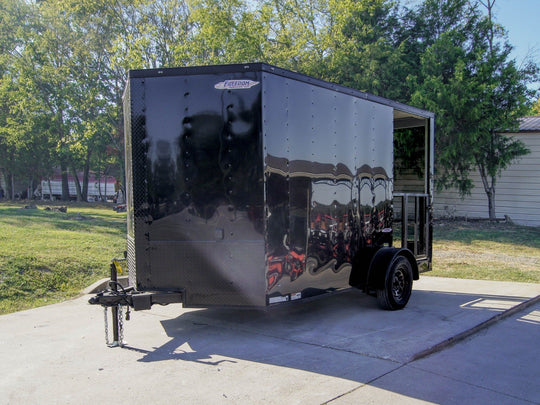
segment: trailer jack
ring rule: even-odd
[[[166,305],[172,303],[182,303],[182,293],[177,291],[138,292],[133,286],[125,288],[118,282],[118,273],[122,273],[122,268],[120,263],[127,259],[112,259],[110,267],[110,275],[109,288],[101,292],[90,298],[88,302],[93,305],[101,305],[104,309],[105,336],[107,346],[112,347],[121,347],[125,344],[123,339],[124,325],[123,306],[127,308],[125,316],[126,321],[130,321],[130,307],[136,311],[151,309],[153,304]],[[112,319],[112,342],[109,338],[109,331],[108,308],[111,307]]]

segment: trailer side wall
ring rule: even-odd
[[[324,87],[270,73],[263,73],[263,130],[265,169],[265,193],[267,212],[266,228],[267,248],[267,290],[269,303],[296,299],[349,286],[353,260],[362,248],[369,248],[391,242],[386,237],[391,226],[393,155],[393,108]]]

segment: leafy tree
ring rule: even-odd
[[[68,95],[69,105],[73,119],[70,130],[70,169],[75,180],[78,199],[86,202],[88,196],[89,173],[96,157],[110,151],[109,144],[116,140],[114,135],[120,122],[119,104],[122,88],[119,84],[120,78],[116,77],[117,72],[110,67],[112,41],[121,26],[115,14],[106,1],[80,2],[64,1],[49,1],[52,14],[61,15],[76,35],[73,41],[72,56],[74,69],[70,69],[70,79],[77,84],[77,93]],[[83,172],[83,184],[79,184],[77,173]],[[121,146],[116,148],[115,156],[119,158]],[[115,6],[123,3],[115,1]],[[116,163],[122,160],[116,158]]]
[[[417,83],[412,99],[415,104],[434,111],[437,116],[437,179],[440,187],[456,186],[463,197],[473,188],[469,173],[475,169],[479,171],[488,200],[489,218],[495,220],[495,194],[497,177],[516,159],[528,152],[521,142],[500,133],[505,130],[517,128],[519,118],[527,111],[530,94],[526,84],[536,76],[537,66],[530,65],[525,69],[519,69],[513,60],[509,60],[511,47],[504,39],[502,28],[493,23],[489,13],[487,18],[481,14],[477,6],[457,0],[446,2],[454,5],[469,17],[458,25],[438,33],[436,38],[421,56],[420,65],[420,79]],[[426,0],[423,7],[437,6],[439,1]],[[487,4],[492,7],[495,0],[490,0]]]
[[[475,12],[467,6],[470,0],[459,0],[441,1],[425,0],[418,7],[411,9],[405,8],[401,16],[401,29],[396,34],[402,48],[406,85],[401,101],[410,103],[414,93],[423,79],[421,68],[423,55],[439,40],[450,32],[470,32],[470,25],[474,24]],[[444,55],[441,61],[445,63],[446,70],[450,69],[456,58],[451,55]],[[439,50],[439,54],[445,50]]]
[[[0,23],[2,27],[0,31],[0,167],[7,183],[7,194],[10,198],[14,198],[13,184],[16,177],[21,177],[31,180],[33,175],[39,176],[43,171],[43,164],[46,154],[35,156],[38,150],[43,150],[47,143],[42,142],[38,128],[42,127],[43,121],[39,121],[36,117],[39,111],[31,94],[24,94],[24,85],[21,81],[19,70],[21,63],[21,55],[34,27],[35,10],[33,6],[17,0],[1,0],[0,5]],[[29,189],[33,189],[34,184],[29,184]]]
[[[536,100],[536,101],[532,106],[529,114],[532,115],[540,115],[540,98]]]
[[[77,57],[75,48],[84,46],[75,31],[70,29],[69,24],[56,13],[52,3],[44,2],[39,5],[39,13],[36,23],[36,28],[30,41],[25,44],[21,60],[20,73],[20,83],[24,83],[24,91],[26,95],[32,94],[39,106],[42,116],[47,118],[48,126],[47,131],[54,145],[53,156],[61,168],[62,182],[62,200],[69,200],[68,173],[73,156],[71,149],[76,141],[72,135],[72,130],[77,123],[77,117],[73,108],[73,103],[77,101],[80,89],[74,75],[77,70],[76,65]]]
[[[263,61],[350,86],[433,110],[437,113],[437,161],[439,185],[457,185],[463,194],[470,190],[469,172],[483,166],[487,178],[505,168],[506,156],[515,157],[522,152],[500,140],[497,129],[513,127],[529,95],[522,85],[534,75],[536,67],[517,68],[508,58],[509,47],[505,44],[503,34],[489,15],[494,0],[481,0],[488,9],[487,19],[467,0],[426,0],[414,9],[400,8],[397,0],[172,0],[50,0],[33,3],[22,0],[0,0],[0,39],[0,159],[4,171],[21,177],[47,176],[54,166],[60,166],[64,175],[64,197],[67,198],[67,172],[84,172],[83,182],[77,186],[78,198],[86,200],[89,172],[110,173],[114,166],[123,168],[121,98],[128,69]],[[500,111],[506,111],[505,120],[500,117]],[[33,166],[20,164],[31,160]]]
[[[408,71],[406,64],[405,43],[399,34],[402,28],[400,24],[397,5],[395,1],[387,0],[351,0],[347,1],[329,1],[333,25],[331,29],[329,52],[330,79],[354,88],[390,98],[404,100],[407,92],[404,87],[406,75]]]
[[[190,33],[192,29],[189,6],[185,0],[166,0],[160,1],[138,0],[133,2],[127,1],[121,1],[110,4],[104,6],[104,12],[111,15],[118,29],[114,32],[110,51],[112,65],[124,83],[128,69],[156,68],[186,65],[190,62]]]
[[[261,5],[261,12],[259,16],[262,25],[265,29],[265,40],[263,44],[264,58],[266,62],[301,72],[318,76],[322,76],[323,68],[328,45],[327,40],[328,28],[331,23],[328,2],[324,0],[309,0],[301,2],[297,0],[262,0]]]
[[[48,125],[43,132],[49,134],[49,143],[53,145],[51,166],[60,166],[62,175],[62,199],[69,199],[68,172],[72,174],[76,184],[77,199],[83,201],[87,199],[89,173],[93,155],[100,152],[98,148],[106,149],[103,139],[112,139],[111,135],[118,124],[120,114],[118,112],[121,88],[110,67],[111,18],[103,11],[108,3],[101,1],[80,3],[50,0],[39,4],[35,31],[31,40],[26,43],[22,51],[19,82],[25,84],[25,94],[31,94],[41,107],[40,115]],[[79,183],[78,172],[83,172],[83,184]]]

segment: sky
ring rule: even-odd
[[[528,56],[532,57],[535,62],[540,65],[540,0],[496,0],[495,5],[495,20],[507,30],[509,42],[515,47],[512,56],[519,64]]]

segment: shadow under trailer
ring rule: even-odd
[[[355,287],[375,296],[382,309],[395,310],[405,308],[420,272],[431,270],[432,244],[431,219],[433,176],[434,114],[420,109],[261,63],[251,64],[140,70],[130,71],[124,96],[127,216],[127,263],[129,286],[121,286],[115,277],[121,263],[113,260],[109,288],[90,299],[90,303],[112,308],[113,345],[121,345],[122,309],[147,310],[154,304],[182,303],[186,307],[234,306],[264,307]]]

